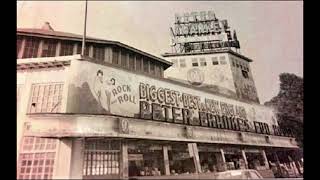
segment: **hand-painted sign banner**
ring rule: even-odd
[[[277,124],[274,112],[270,108],[260,105],[246,103],[198,90],[191,87],[187,87],[169,82],[163,79],[156,79],[111,67],[105,65],[101,65],[86,61],[73,60],[70,69],[67,112],[72,113],[103,114],[107,114],[153,120],[174,123],[184,124],[190,126],[200,126],[227,129],[241,131],[249,131],[258,133],[282,135],[287,134],[276,128]]]

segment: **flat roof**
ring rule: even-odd
[[[64,40],[81,41],[82,41],[82,35],[78,35],[78,34],[64,32],[58,31],[54,31],[41,29],[31,28],[17,28],[17,35],[32,36],[40,37],[45,38],[51,38]],[[164,64],[166,68],[170,67],[173,63],[166,60],[153,55],[135,48],[117,41],[106,40],[87,36],[86,41],[93,43],[97,43],[118,46],[124,48],[151,58]]]
[[[243,59],[249,62],[253,62],[253,60],[232,50],[230,49],[216,49],[214,50],[209,50],[201,52],[196,52],[180,53],[166,53],[162,54],[162,57],[172,57],[181,56],[198,55],[210,54],[225,53],[229,53],[233,55]]]

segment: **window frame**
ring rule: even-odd
[[[183,68],[187,67],[186,60],[184,59],[179,59],[179,64],[180,66],[178,67]]]
[[[149,68],[149,64],[150,62],[148,61],[151,61],[147,58],[143,58],[143,62],[142,60],[143,64],[143,71],[141,72],[148,74],[149,74],[150,70]]]
[[[83,163],[84,163],[82,168],[83,176],[85,177],[108,176],[119,175],[120,173],[120,169],[121,143],[119,140],[109,139],[108,140],[104,139],[91,139],[85,141],[84,154]],[[118,145],[117,149],[114,145]],[[98,168],[98,174],[97,172],[96,174],[97,170]]]
[[[197,58],[192,58],[192,67],[199,67],[199,62]]]
[[[201,67],[206,66],[207,66],[207,63],[205,58],[201,58],[199,59],[200,63],[199,63]]]
[[[75,43],[71,41],[61,41],[59,56],[70,56],[74,54],[73,49],[74,49],[74,45]],[[70,53],[72,54],[69,54]]]
[[[93,58],[99,61],[104,61],[105,59],[105,47],[101,45],[93,45]]]
[[[17,55],[17,59],[19,56],[19,54],[22,48],[22,46],[23,38],[21,36],[17,36],[17,43],[16,41],[17,45],[17,53],[16,51]]]
[[[121,60],[120,65],[122,68],[128,69],[128,51],[121,49],[120,54],[120,62]]]
[[[149,70],[151,75],[155,75],[155,63],[153,61],[149,61]]]
[[[22,145],[20,149],[18,162],[17,167],[17,178],[21,179],[43,179],[47,174],[47,179],[52,179],[56,161],[58,146],[59,148],[59,140],[55,138],[30,137],[24,136],[22,140]],[[35,149],[36,145],[40,145],[42,144],[44,149]],[[32,148],[26,150],[25,147],[27,145]],[[42,141],[43,139],[43,143],[40,143],[37,144],[37,140]],[[26,140],[27,141],[31,143],[26,145]],[[29,172],[25,172],[28,170],[29,168]],[[47,147],[50,146],[50,148]],[[48,172],[45,171],[48,170]]]
[[[58,41],[53,39],[47,39],[43,40],[42,50],[41,55],[41,57],[55,57],[56,55],[56,53]],[[45,51],[44,47],[45,45],[48,46],[46,51]],[[51,47],[52,49],[49,48]],[[46,52],[46,54],[44,53]]]
[[[61,110],[63,99],[64,83],[62,82],[51,82],[49,83],[35,83],[31,84],[31,89],[29,97],[28,106],[28,111],[26,111],[30,114],[39,113],[56,113],[62,112],[62,108]],[[46,97],[46,91],[45,93],[46,87],[49,87],[48,94],[49,95],[50,95],[50,86],[53,86],[53,93],[56,91],[56,85],[60,86],[58,89],[58,94],[52,94],[54,95],[52,96],[48,96],[46,100],[45,102],[44,100],[45,95]],[[46,107],[47,109],[51,106],[47,106],[49,102],[51,102],[53,106],[50,112],[48,111],[42,111],[42,106],[44,102],[48,103]],[[34,98],[39,99],[37,98],[42,98],[41,102],[37,101],[37,104],[40,104],[40,110],[38,113],[38,107],[32,107],[35,101],[33,101]],[[32,96],[34,95],[34,90],[33,86],[38,86],[37,95],[36,97]],[[43,93],[40,97],[40,91],[42,85],[43,87]],[[54,99],[57,98],[57,103],[54,104]],[[32,112],[32,108],[35,108],[34,112]],[[52,102],[48,101],[52,99]],[[55,111],[52,111],[54,107]]]
[[[23,58],[36,58],[38,57],[38,53],[40,45],[40,41],[42,41],[38,38],[34,37],[28,37],[26,38],[25,39],[25,43],[24,47]],[[30,54],[30,50],[32,50],[32,51]],[[31,54],[31,56],[29,55]],[[28,46],[29,45],[31,46]]]
[[[85,50],[84,54],[85,56],[89,56],[90,52],[90,45],[86,44],[85,45]],[[81,54],[82,52],[82,44],[78,43],[77,46],[77,53],[75,54]]]
[[[219,65],[219,62],[218,57],[212,57],[211,59],[213,67],[214,66]]]
[[[249,75],[247,71],[243,70],[241,70],[242,74],[243,77],[247,79],[249,79]]]
[[[155,74],[157,77],[161,77],[161,64],[159,63],[155,63]]]
[[[142,56],[137,55],[135,58],[135,70],[138,72],[143,72],[142,65],[143,61],[142,58],[143,60]]]

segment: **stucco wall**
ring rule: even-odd
[[[192,55],[184,56],[168,57],[165,59],[171,62],[172,62],[173,59],[178,60],[178,66],[172,66],[165,70],[164,75],[167,78],[172,78],[181,79],[187,81],[189,81],[188,74],[193,69],[198,69],[202,74],[203,72],[203,81],[201,85],[198,86],[210,85],[214,85],[222,87],[227,89],[235,93],[235,89],[233,81],[233,76],[230,68],[230,64],[228,60],[228,54],[226,53],[216,53],[218,54],[202,55]],[[213,65],[212,63],[212,59],[213,57],[217,57],[218,61],[221,56],[225,57],[226,64]],[[192,67],[192,60],[193,58],[197,58],[199,63],[199,67]],[[200,58],[205,58],[208,65],[204,66],[200,66]],[[179,63],[180,59],[185,59],[186,63],[186,67],[180,67]]]

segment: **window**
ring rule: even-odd
[[[21,37],[17,37],[17,48],[16,46],[17,50],[17,57],[18,59],[20,49],[21,49],[22,42],[22,38]]]
[[[233,59],[232,58],[232,63],[233,67],[236,67],[236,62],[235,61],[237,60]]]
[[[198,61],[196,58],[193,58],[192,61],[192,66],[194,67],[199,66]]]
[[[220,58],[220,64],[222,65],[227,64],[225,58],[225,56],[220,56],[219,60]]]
[[[85,49],[84,54],[85,56],[89,56],[90,46],[89,45],[85,45]],[[77,47],[77,54],[81,54],[82,52],[82,44],[78,44]]]
[[[221,60],[225,60],[226,59],[225,56],[220,56],[219,59]]]
[[[120,143],[119,141],[109,140],[104,140],[100,139],[102,140],[90,140],[85,142],[84,163],[83,170],[83,175],[86,176],[93,176],[119,174],[120,150]]]
[[[64,56],[73,55],[73,49],[74,45],[73,43],[68,41],[63,41],[65,42],[61,42],[60,56]]]
[[[218,61],[217,57],[212,57],[212,64],[215,65],[219,65],[219,61]]]
[[[136,59],[136,71],[137,71],[141,72],[142,70],[142,60],[141,56],[137,56]]]
[[[249,78],[248,73],[246,71],[242,70],[242,74],[244,78]]]
[[[149,71],[149,61],[145,58],[143,58],[143,68],[145,73],[148,73]]]
[[[176,59],[172,59],[171,62],[174,64],[171,66],[175,68],[178,67],[178,60]]]
[[[129,56],[129,69],[131,70],[135,70],[135,65],[134,58],[134,54],[130,53]]]
[[[18,179],[52,179],[52,175],[53,171],[57,140],[56,139],[48,138],[27,137],[23,137],[23,147],[19,156],[18,171]]]
[[[32,85],[31,99],[29,107],[29,112],[32,113],[53,113],[60,112],[62,96],[63,84],[59,84],[58,83],[54,84],[36,84]]]
[[[148,62],[150,63],[150,74],[154,75],[155,73],[155,65],[152,61]]]
[[[161,65],[158,63],[156,63],[155,68],[155,74],[157,77],[161,77]]]
[[[115,64],[119,64],[119,50],[115,48],[113,48],[112,59],[112,63]]]
[[[26,38],[25,44],[24,55],[23,53],[23,58],[33,58],[37,57],[38,51],[40,40],[35,38]]]
[[[128,56],[126,55],[128,55],[126,51],[125,50],[121,50],[121,66],[125,68],[129,67],[128,66]]]
[[[185,59],[180,59],[180,67],[182,68],[186,67],[186,64]]]
[[[44,40],[42,48],[42,52],[41,57],[54,57],[56,54],[56,49],[57,41],[48,39],[49,40]]]
[[[105,48],[103,46],[99,45],[100,46],[96,45],[93,47],[93,58],[95,58],[97,60],[104,61],[105,57]]]
[[[205,58],[200,58],[200,66],[206,66],[207,65],[206,60]]]

